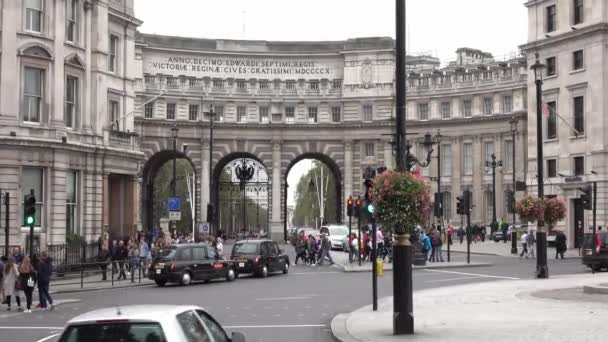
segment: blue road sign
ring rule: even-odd
[[[171,211],[179,211],[181,206],[180,203],[180,197],[169,197],[168,202],[168,210]]]

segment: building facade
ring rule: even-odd
[[[33,191],[37,201],[37,214],[35,228],[35,244],[43,245],[62,243],[76,235],[89,239],[98,237],[103,227],[115,232],[125,233],[139,220],[132,215],[137,207],[137,168],[143,157],[133,133],[133,118],[123,115],[133,110],[135,71],[133,57],[136,29],[142,23],[133,17],[133,0],[94,1],[86,0],[33,0],[29,1],[2,1],[0,89],[0,188],[10,196],[9,221],[10,245],[27,244],[29,228],[22,225],[23,197]]]
[[[582,188],[597,181],[597,226],[605,226],[608,222],[606,207],[608,170],[606,166],[608,139],[604,131],[608,117],[605,113],[608,104],[605,92],[608,72],[607,47],[605,42],[608,37],[608,4],[601,0],[540,1],[536,0],[526,2],[529,20],[528,43],[521,47],[528,57],[528,66],[535,62],[537,52],[541,62],[547,66],[542,76],[543,83],[542,99],[548,115],[543,115],[543,159],[545,183],[545,196],[561,196],[565,198],[568,210],[566,219],[557,226],[567,233],[569,246],[580,247],[583,232],[590,231],[592,224],[591,211],[585,211],[579,198]],[[528,80],[528,110],[530,114],[528,122],[529,142],[529,191],[537,192],[536,114],[536,91],[532,72]]]

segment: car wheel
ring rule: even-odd
[[[282,272],[284,273],[282,274],[287,274],[289,271],[289,264],[286,262],[285,261],[283,268]]]
[[[593,265],[592,268],[594,272],[598,272],[601,271],[602,267],[601,265]]]
[[[190,272],[187,271],[183,273],[181,278],[180,283],[182,286],[186,286],[190,285],[192,280]]]
[[[232,280],[236,279],[236,272],[231,268],[229,269],[228,270],[226,276],[226,281],[229,282],[234,281]]]
[[[165,280],[155,280],[155,284],[156,282],[157,286],[162,287],[164,287],[167,281]]]
[[[268,275],[268,268],[265,264],[260,271],[259,274],[259,276],[262,278],[266,278]]]

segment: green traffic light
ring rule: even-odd
[[[375,210],[374,206],[372,205],[374,204],[368,204],[367,206],[367,210],[368,212],[373,214]]]
[[[26,224],[29,225],[33,225],[35,222],[35,218],[32,216],[27,216],[26,219]]]

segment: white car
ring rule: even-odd
[[[117,342],[122,341],[141,342],[244,342],[245,338],[243,334],[236,332],[229,338],[223,328],[202,307],[187,305],[133,305],[99,309],[81,315],[69,320],[58,341],[63,342]]]
[[[348,236],[348,228],[346,225],[333,224],[329,225],[320,227],[320,233],[328,235],[329,240],[331,241],[331,245],[332,249],[343,249],[344,247],[343,242],[344,238]]]

